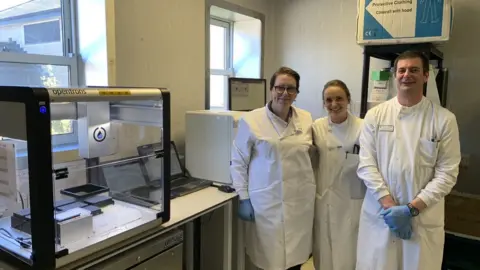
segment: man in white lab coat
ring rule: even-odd
[[[456,183],[461,156],[460,152],[459,133],[456,118],[450,111],[432,102],[423,96],[423,85],[427,82],[429,71],[429,61],[423,54],[415,52],[404,52],[395,61],[395,76],[398,93],[396,97],[369,110],[364,120],[364,127],[360,136],[360,160],[357,172],[359,177],[364,180],[368,190],[363,203],[360,221],[357,255],[357,270],[440,270],[442,262],[444,239],[444,198],[451,190]]]
[[[300,270],[302,264],[308,260],[312,249],[312,231],[314,214],[315,184],[310,152],[313,147],[311,126],[313,122],[310,113],[291,106],[298,93],[300,76],[293,69],[283,67],[272,76],[270,83],[272,101],[262,108],[246,113],[239,122],[237,133],[233,144],[231,166],[231,175],[234,187],[240,197],[239,216],[245,222],[246,230],[245,234],[246,252],[255,266],[267,270]]]

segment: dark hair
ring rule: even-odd
[[[297,92],[299,92],[300,81],[300,77],[299,73],[292,69],[288,67],[282,66],[284,67],[280,67],[272,76],[270,80],[270,91],[275,85],[275,83],[277,76],[282,75],[288,75],[294,78],[296,82]]]
[[[417,58],[421,59],[422,64],[423,68],[423,72],[425,73],[429,72],[429,60],[422,52],[414,51],[405,51],[396,58],[394,64],[394,72],[398,71],[397,70],[397,67],[398,61],[406,59],[413,59]]]
[[[325,84],[322,93],[322,100],[324,100],[324,94],[326,89],[330,87],[338,87],[342,89],[345,93],[349,102],[351,101],[351,95],[349,90],[347,86],[343,81],[337,79],[329,81]]]

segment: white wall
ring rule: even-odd
[[[275,40],[278,65],[286,65],[298,71],[301,75],[300,86],[300,93],[297,98],[297,106],[309,110],[315,118],[325,115],[321,103],[321,94],[324,84],[330,79],[343,79],[352,91],[352,100],[360,100],[361,75],[361,68],[363,57],[361,48],[355,42],[356,3],[352,0],[321,1],[315,0],[278,0],[276,6],[277,17],[275,23],[277,35]]]
[[[276,64],[289,66],[299,72],[301,76],[300,85],[300,93],[297,98],[296,106],[309,110],[314,118],[325,116],[326,113],[322,106],[322,95],[323,85],[328,81],[334,79],[341,79],[346,83],[352,93],[352,104],[360,101],[362,75],[363,55],[362,47],[358,46],[355,39],[357,10],[356,1],[352,0],[322,1],[314,0],[274,0],[276,17],[275,25],[276,35],[274,44],[277,58]],[[371,68],[383,68],[386,62],[378,59],[371,59]]]
[[[205,103],[205,38],[205,0],[182,0],[172,1],[142,0],[140,4],[135,1],[127,0],[116,0],[115,5],[115,47],[116,51],[114,60],[116,84],[120,86],[134,86],[167,87],[171,91],[172,99],[172,139],[176,140],[179,145],[183,145],[185,124],[184,119],[184,111],[191,110],[204,109]],[[274,27],[269,5],[267,0],[251,0],[235,1],[230,2],[266,15],[266,48],[272,47]],[[268,49],[265,53],[265,73],[269,74],[275,69],[272,65],[273,59],[273,51]]]
[[[167,87],[171,91],[172,103],[172,139],[177,140],[183,140],[184,122],[184,111],[189,110],[204,109],[205,71],[205,2],[197,0],[182,0],[172,1],[142,0],[141,2],[128,0],[116,0],[115,4],[116,54],[116,84],[120,86],[159,87]]]
[[[322,1],[318,0],[277,0],[276,5],[276,14],[275,29],[277,33],[274,41],[278,64],[284,64],[298,70],[302,76],[300,94],[297,100],[297,106],[307,109],[316,117],[324,114],[321,103],[321,91],[324,83],[332,79],[339,79],[344,80],[351,90],[353,101],[360,101],[363,55],[362,47],[358,46],[355,41],[357,5],[355,0]],[[443,49],[446,61],[445,66],[450,69],[448,106],[457,115],[461,136],[462,152],[471,154],[470,167],[466,170],[461,171],[456,189],[467,192],[480,193],[480,184],[477,184],[475,176],[480,173],[480,141],[477,136],[480,132],[477,122],[480,112],[477,108],[480,103],[480,95],[476,90],[478,86],[478,63],[480,63],[480,38],[471,30],[480,27],[480,1],[456,0],[453,33],[451,39]],[[375,61],[372,68],[384,66],[385,61]]]

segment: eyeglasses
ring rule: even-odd
[[[274,88],[277,94],[283,94],[286,90],[289,95],[293,95],[297,93],[298,92],[298,88],[297,87],[289,86],[274,86]]]

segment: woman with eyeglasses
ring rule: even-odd
[[[246,113],[239,122],[238,129],[233,145],[231,172],[234,187],[240,197],[239,217],[245,221],[246,231],[245,239],[246,245],[246,252],[255,266],[267,270],[300,269],[302,264],[308,260],[311,253],[315,192],[315,184],[310,152],[315,149],[312,144],[312,118],[309,112],[291,106],[299,92],[300,75],[290,68],[282,67],[271,77],[270,84],[271,101],[264,107]]]
[[[356,171],[359,161],[359,137],[363,121],[352,114],[347,110],[351,100],[351,95],[345,83],[339,80],[333,80],[326,83],[323,89],[323,104],[328,113],[328,117],[317,119],[313,125],[314,143],[319,154],[319,165],[316,172],[316,192],[313,254],[315,269],[342,270],[354,270],[356,263],[356,247],[361,207],[366,189],[363,183],[357,176]]]

